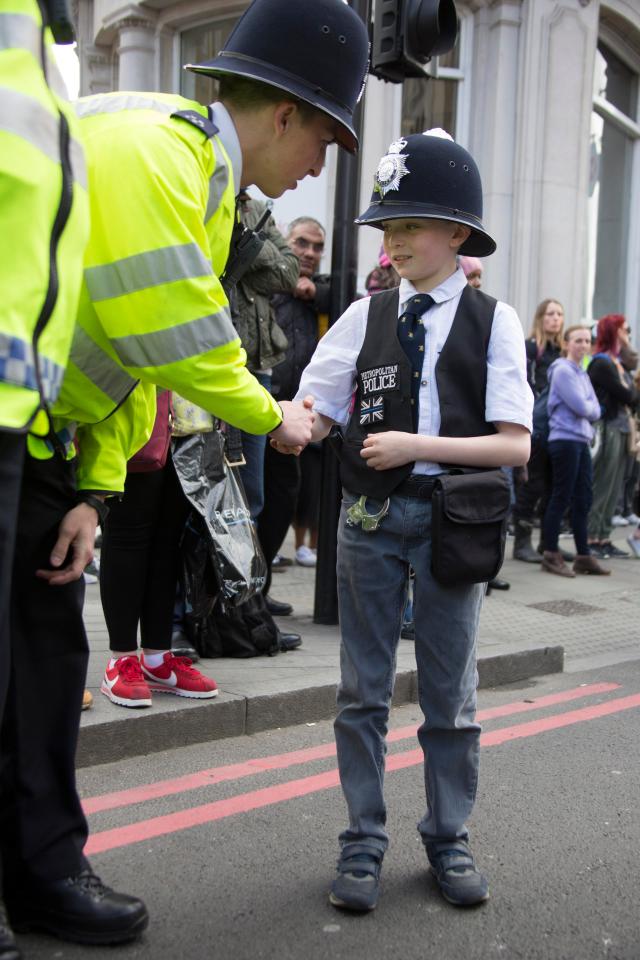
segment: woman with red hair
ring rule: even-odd
[[[611,543],[611,519],[614,513],[622,482],[628,441],[630,407],[636,403],[638,393],[627,379],[619,359],[620,348],[628,342],[628,332],[624,316],[619,313],[603,316],[598,322],[594,355],[588,368],[588,372],[602,409],[601,428],[601,440],[593,461],[593,502],[588,522],[589,545],[591,553],[600,559],[629,556],[628,552],[619,549]]]

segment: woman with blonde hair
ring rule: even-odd
[[[547,448],[546,436],[536,433],[535,423],[531,446],[531,455],[522,482],[516,482],[516,497],[513,513],[515,532],[513,557],[524,562],[541,563],[542,549],[534,550],[531,540],[535,516],[544,514],[551,490],[551,468]],[[529,384],[536,400],[547,387],[547,373],[550,365],[561,356],[564,310],[559,301],[548,297],[538,305],[535,312],[529,337],[525,342],[527,357],[527,373]],[[573,558],[566,554],[565,559]]]

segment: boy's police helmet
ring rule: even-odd
[[[393,142],[379,164],[374,179],[374,188],[369,208],[357,218],[356,223],[381,227],[383,221],[404,218],[422,218],[439,219],[461,223],[471,228],[471,234],[459,249],[459,253],[474,256],[488,256],[496,250],[496,244],[482,225],[483,200],[480,175],[473,157],[463,148],[445,135],[414,134]]]
[[[337,141],[352,153],[357,150],[358,142],[353,126],[353,112],[362,94],[368,70],[369,44],[366,27],[354,10],[341,0],[316,0],[300,3],[289,0],[254,0],[234,28],[224,47],[213,60],[198,64],[188,64],[186,68],[194,72],[214,76],[232,74],[254,79],[283,90],[310,104],[338,121]]]

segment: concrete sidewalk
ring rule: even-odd
[[[199,669],[216,679],[220,692],[216,700],[196,701],[165,694],[155,694],[152,708],[130,709],[116,706],[99,692],[108,655],[108,641],[100,604],[98,584],[87,586],[85,616],[91,651],[87,685],[94,697],[94,707],[82,715],[77,765],[88,766],[207,740],[324,719],[333,715],[339,667],[339,632],[336,626],[322,626],[312,623],[315,570],[294,565],[273,576],[272,597],[294,604],[294,615],[281,619],[280,626],[303,635],[303,646],[299,650],[269,658],[200,660]],[[487,687],[525,680],[531,677],[565,670],[577,671],[639,657],[640,563],[635,559],[608,561],[613,576],[567,579],[543,573],[538,566],[510,560],[513,540],[509,540],[502,576],[512,584],[508,592],[493,591],[485,601],[481,618],[479,650],[480,686]],[[394,703],[416,701],[415,659],[412,642],[400,641]],[[614,541],[624,548],[627,529],[614,532]],[[287,542],[283,552],[293,557],[293,547]],[[566,550],[572,548],[572,540],[561,541]]]

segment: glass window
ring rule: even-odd
[[[594,107],[591,124],[591,163],[588,212],[589,236],[588,301],[594,318],[613,312],[626,312],[627,291],[630,255],[629,245],[631,234],[630,205],[633,183],[634,152],[638,149],[638,141],[631,126],[637,124],[638,102],[638,74],[631,69],[604,43],[599,42],[596,54],[594,76]],[[631,122],[627,126],[620,116],[620,112]]]
[[[593,144],[595,148],[591,203],[593,208],[591,214],[595,221],[595,273],[592,277],[592,316],[597,317],[613,312],[625,312],[625,303],[628,251],[629,214],[633,152],[633,140],[614,124],[594,114],[592,125]]]
[[[615,107],[631,118],[635,118],[636,106],[638,95],[638,78],[608,47],[601,43],[597,47],[595,75],[594,94],[605,99]]]
[[[410,78],[404,81],[403,85],[401,129],[403,134],[419,133],[434,127],[441,127],[455,137],[456,132],[458,81],[451,79],[431,79],[426,78]]]
[[[181,35],[181,64],[200,63],[214,58],[222,47],[237,22],[237,18],[228,18],[183,31]],[[206,104],[213,102],[217,95],[217,82],[213,78],[204,76],[183,70],[180,79],[180,93],[187,98]]]

